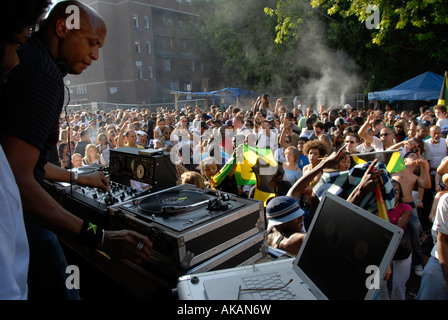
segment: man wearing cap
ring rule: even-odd
[[[341,131],[339,132],[343,133],[345,128],[349,126],[350,124],[345,118],[341,117],[340,117],[336,119],[334,123],[336,128],[337,128],[337,131]]]
[[[349,104],[345,104],[343,108],[345,110],[346,116],[346,117],[350,117],[351,111],[352,113],[353,107]]]
[[[137,131],[136,134],[137,132],[138,141],[138,145],[146,149],[147,148],[149,147],[149,139],[147,139],[147,132],[143,131]]]
[[[268,245],[274,248],[280,249],[294,255],[297,255],[306,236],[304,231],[303,218],[304,211],[299,206],[296,200],[290,196],[279,196],[272,199],[268,204],[266,208],[266,215],[268,222]]]
[[[222,126],[221,120],[215,118],[212,122],[213,128],[220,129]]]

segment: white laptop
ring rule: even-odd
[[[274,299],[287,300],[332,300],[345,299],[354,300],[375,299],[380,284],[392,259],[403,234],[402,229],[383,219],[326,191],[316,211],[306,237],[296,258],[280,259],[274,261],[204,273],[192,274],[180,277],[177,287],[178,299],[185,300],[266,300]]]

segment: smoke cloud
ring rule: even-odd
[[[293,97],[297,96],[303,106],[309,106],[317,109],[320,104],[329,107],[341,107],[347,103],[354,103],[356,93],[361,91],[363,80],[360,67],[343,51],[331,49],[326,42],[325,18],[321,15],[313,13],[309,1],[305,0],[298,0],[289,4],[292,10],[303,12],[303,23],[300,28],[300,38],[298,42],[285,42],[283,46],[294,46],[294,50],[287,50],[288,52],[268,70],[270,83],[255,83],[254,91],[264,91],[272,96]],[[263,12],[264,7],[275,8],[275,3],[268,1],[253,0],[239,1],[227,0],[221,9],[218,19],[225,21],[225,25],[238,26],[241,38],[245,39],[242,44],[242,50],[249,65],[263,71],[276,55],[272,38],[259,30],[263,27],[258,20],[269,19]],[[253,12],[259,12],[255,22]],[[253,25],[257,25],[260,29],[253,29]],[[241,70],[241,74],[245,74],[246,70]],[[264,89],[263,84],[268,87]]]
[[[302,70],[305,77],[301,77],[297,88],[299,97],[302,103],[315,108],[321,105],[328,107],[341,107],[347,103],[353,103],[354,95],[361,90],[363,79],[361,73],[361,69],[344,51],[331,49],[326,43],[325,34],[321,23],[316,18],[307,22],[297,48],[297,69]]]

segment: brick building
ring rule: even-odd
[[[174,90],[198,92],[210,90],[209,85],[209,80],[205,75],[204,68],[198,56],[193,51],[187,25],[199,17],[194,13],[189,0],[141,0],[137,1],[123,0],[82,0],[99,12],[106,22],[108,30],[106,41],[100,52],[100,58],[82,74],[77,76],[70,75],[66,77],[66,83],[71,90],[71,104],[83,104],[95,102],[105,102],[121,104],[144,104],[170,102],[175,99],[169,92]]]

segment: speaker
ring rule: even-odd
[[[109,176],[111,180],[125,185],[130,186],[130,180],[133,180],[151,185],[151,192],[162,190],[175,186],[178,178],[176,167],[171,161],[169,152],[152,149],[140,149],[127,147],[115,149],[110,150]]]

